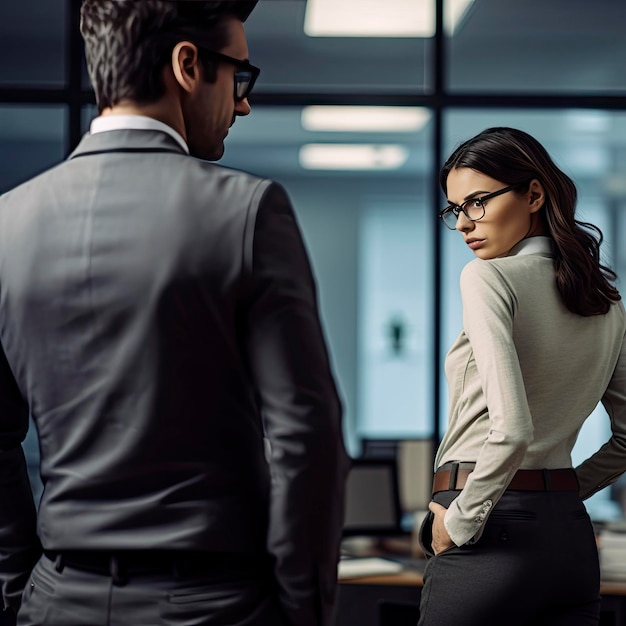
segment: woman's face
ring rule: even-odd
[[[478,258],[485,259],[507,256],[512,248],[524,238],[545,234],[545,228],[542,220],[537,212],[543,206],[545,197],[543,188],[539,180],[532,180],[526,192],[509,191],[484,202],[485,214],[480,220],[475,221],[469,220],[463,212],[459,213],[456,229],[462,234],[466,243]],[[470,168],[460,167],[450,171],[447,181],[448,202],[457,205],[461,205],[468,200],[481,197],[507,187],[506,184]]]

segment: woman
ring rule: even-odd
[[[599,262],[600,230],[575,219],[576,189],[571,180],[557,168],[543,147],[527,133],[509,128],[491,128],[462,144],[445,163],[439,179],[450,204],[439,214],[447,226],[457,230],[477,257],[462,270],[463,331],[447,355],[446,367],[450,396],[449,426],[437,454],[432,503],[421,531],[422,547],[430,557],[424,575],[419,626],[548,626],[576,626],[598,624],[600,606],[598,558],[593,529],[582,501],[617,479],[626,469],[626,314],[618,292],[611,282],[616,276]],[[581,425],[601,400],[611,418],[611,440],[580,466],[573,470],[570,454]]]

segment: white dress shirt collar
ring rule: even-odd
[[[551,237],[545,236],[536,236],[532,237],[526,238],[521,241],[512,248],[507,256],[512,256],[532,254],[542,254],[552,256],[553,252],[553,241]]]
[[[90,133],[93,134],[115,130],[151,130],[165,132],[177,141],[187,154],[189,154],[189,149],[187,144],[181,135],[170,126],[151,117],[139,115],[120,115],[114,114],[110,115],[96,117],[91,123],[90,128]]]

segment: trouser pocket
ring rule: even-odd
[[[418,539],[420,546],[428,559],[434,556],[434,552],[432,548],[432,527],[434,518],[434,514],[429,510],[423,520],[418,533]]]

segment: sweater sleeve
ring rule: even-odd
[[[499,499],[520,465],[533,438],[533,427],[518,356],[514,342],[513,325],[517,305],[515,293],[497,267],[488,261],[477,259],[466,265],[461,275],[461,290],[463,309],[463,326],[472,348],[475,364],[488,408],[489,432],[476,461],[476,466],[459,497],[451,504],[445,516],[445,526],[455,544],[460,545],[477,541],[492,508]]]

